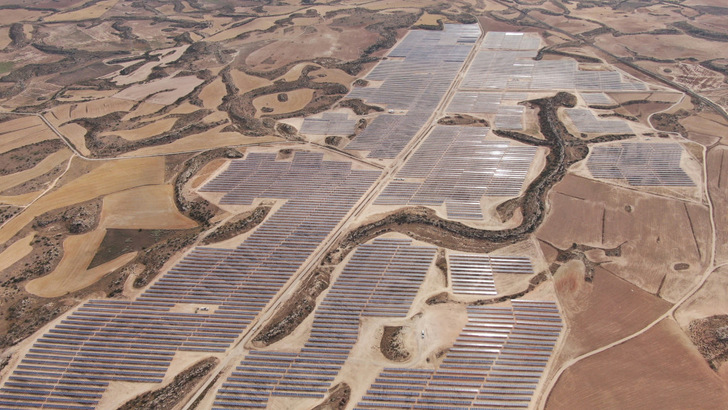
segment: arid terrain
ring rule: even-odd
[[[551,409],[725,408],[728,398],[728,192],[728,6],[719,0],[411,0],[17,0],[0,2],[0,408],[143,409],[267,408],[272,409],[512,408]]]

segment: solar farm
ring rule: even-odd
[[[427,23],[435,8],[405,18],[408,8],[376,3],[388,12],[364,12],[369,2],[343,11],[334,3],[316,6],[284,3],[289,11],[252,18],[232,6],[219,12],[231,21],[200,26],[198,34],[175,37],[177,53],[197,65],[195,38],[236,44],[241,49],[206,49],[228,65],[187,76],[198,84],[189,102],[177,101],[172,109],[147,100],[117,101],[89,117],[55,116],[56,125],[39,114],[38,122],[71,146],[68,157],[99,148],[90,141],[100,135],[107,150],[84,158],[82,165],[54,164],[51,183],[33,188],[53,195],[69,184],[64,177],[108,172],[100,162],[138,129],[170,126],[152,142],[140,142],[123,160],[148,161],[158,174],[137,186],[114,180],[115,190],[92,186],[85,206],[99,208],[97,220],[50,207],[35,198],[16,208],[38,212],[15,232],[28,240],[9,245],[18,253],[53,236],[36,232],[46,224],[90,225],[101,257],[79,276],[117,263],[116,247],[123,242],[132,262],[113,266],[125,275],[84,294],[63,295],[68,307],[12,349],[12,356],[0,364],[0,410],[135,408],[131,400],[154,391],[181,396],[164,409],[400,409],[441,410],[546,408],[550,395],[575,377],[568,368],[600,357],[601,350],[629,346],[670,320],[682,319],[670,303],[689,299],[674,289],[689,286],[697,295],[720,251],[705,232],[719,224],[698,172],[723,174],[723,165],[708,164],[708,149],[680,136],[682,115],[698,101],[672,96],[660,86],[647,84],[631,70],[618,71],[605,59],[572,53],[575,43],[548,32],[483,31],[490,20],[477,18],[478,24]],[[158,185],[169,197],[169,213],[194,227],[161,228],[151,223],[118,227],[104,220],[115,199],[134,209],[136,188]],[[679,201],[676,224],[691,232],[690,250],[669,248],[674,234],[641,224],[647,202],[657,209],[661,201]],[[312,36],[339,36],[364,43],[349,60],[328,55],[348,52],[346,44],[329,43],[322,55],[303,60],[297,47]],[[629,276],[642,247],[660,245],[660,264],[650,278]],[[142,63],[115,57],[120,73],[103,77],[109,87],[161,57],[148,53]],[[150,122],[106,131],[79,129],[108,121],[122,123],[132,117]],[[174,136],[175,156],[152,163],[166,140]],[[598,316],[614,313],[591,304],[592,297],[622,315],[627,326]],[[214,359],[214,367],[191,378],[186,372],[203,359]],[[280,46],[269,34],[294,36],[285,52],[268,49]],[[164,7],[207,13],[193,1]],[[528,15],[492,20],[505,28]],[[197,127],[210,132],[192,141],[185,133]],[[62,90],[78,106],[90,97]],[[119,108],[125,105],[145,106],[136,117]],[[643,309],[655,317],[639,321],[634,316]],[[177,66],[149,67],[149,76]],[[257,48],[237,43],[255,37]],[[594,335],[605,333],[599,344],[591,345]],[[168,234],[168,247],[155,247]],[[718,145],[700,131],[692,134]],[[656,115],[664,129],[652,124]],[[184,26],[184,19],[166,22]]]

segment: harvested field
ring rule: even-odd
[[[665,319],[645,333],[625,343],[578,362],[565,371],[548,397],[545,409],[591,409],[598,408],[633,409],[658,408],[681,408],[722,409],[728,400],[728,388],[710,368],[689,339],[673,320]]]
[[[256,113],[256,117],[260,117],[267,114],[283,114],[300,110],[304,108],[311,100],[314,93],[314,89],[299,89],[285,93],[288,97],[287,101],[279,101],[278,94],[269,94],[258,97],[253,100],[253,105],[257,111]]]
[[[39,192],[31,192],[23,194],[15,195],[4,195],[0,196],[0,204],[4,204],[16,206],[25,206],[27,205],[39,196],[43,192],[37,191]]]
[[[64,255],[57,267],[49,274],[40,278],[32,280],[26,284],[26,291],[35,295],[47,298],[61,296],[84,288],[98,281],[102,276],[123,266],[135,258],[136,253],[129,253],[121,256],[111,261],[91,269],[87,270],[95,252],[103,239],[106,232],[104,228],[100,227],[88,233],[68,237],[63,243]]]
[[[646,194],[574,176],[568,176],[548,195],[553,205],[544,223],[537,233],[537,237],[561,249],[567,249],[574,243],[604,248],[613,248],[621,245],[621,256],[606,258],[603,267],[650,293],[656,294],[669,301],[676,301],[698,278],[707,260],[710,238],[710,223],[706,206]],[[678,273],[672,268],[678,263],[686,263],[691,267]],[[566,195],[569,199],[555,199]]]
[[[234,69],[230,71],[235,86],[239,89],[239,93],[242,94],[252,90],[272,84],[272,81],[264,78],[251,75],[239,70]]]
[[[82,202],[105,195],[135,187],[145,185],[163,183],[164,169],[164,158],[140,158],[107,162],[87,173],[69,182],[44,196],[30,206],[22,213],[4,225],[0,230],[0,242],[6,242],[37,216],[49,211]]]
[[[211,83],[203,88],[198,97],[203,100],[203,106],[206,108],[214,109],[223,103],[223,98],[226,94],[226,88],[221,78],[218,78]]]
[[[75,123],[69,123],[62,126],[56,128],[65,136],[82,155],[90,157],[91,153],[88,149],[85,144],[85,135],[87,130],[81,126]]]
[[[84,118],[93,118],[100,117],[118,111],[128,111],[134,106],[134,102],[129,100],[111,97],[87,102],[59,105],[50,110],[45,116],[48,120],[58,126],[75,119]]]
[[[722,264],[728,262],[728,190],[725,189],[728,187],[728,147],[722,146],[717,146],[708,152],[707,159],[707,174],[708,190],[714,207],[713,216],[716,227],[715,234],[716,238],[715,245],[715,264]]]
[[[27,236],[16,241],[5,249],[0,254],[0,273],[23,258],[33,250],[31,244],[36,235],[35,231],[27,235]]]
[[[566,321],[570,330],[560,354],[560,360],[565,360],[593,350],[633,333],[647,325],[670,308],[670,304],[663,300],[640,289],[634,285],[619,278],[602,268],[596,267],[591,281],[585,280],[584,266],[579,260],[572,260],[561,266],[554,275],[555,290]]]
[[[194,76],[185,76],[181,77],[169,77],[147,83],[134,85],[129,87],[113,96],[119,99],[138,101],[144,100],[146,102],[165,105],[171,104],[190,93],[196,87],[204,81]]]
[[[0,123],[0,153],[2,153],[28,145],[37,143],[43,141],[57,138],[57,136],[43,123],[41,119],[35,116],[22,116]]]
[[[179,212],[174,202],[174,189],[172,185],[146,185],[107,195],[104,200],[101,222],[106,228],[127,229],[186,229],[198,226],[195,222]]]
[[[206,164],[196,173],[194,178],[190,186],[193,189],[197,188],[201,185],[213,174],[223,165],[227,162],[224,158],[219,158],[211,161]]]
[[[80,89],[82,90],[70,90],[64,91],[64,93],[56,98],[57,101],[66,102],[80,102],[99,99],[110,97],[118,91],[112,89],[108,90]]]
[[[177,118],[172,118],[168,117],[155,121],[151,121],[147,124],[137,128],[127,130],[109,131],[100,134],[100,137],[114,135],[129,141],[137,141],[146,139],[158,135],[162,134],[170,130],[177,120]]]

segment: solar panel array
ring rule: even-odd
[[[319,135],[327,135],[348,136],[355,133],[356,121],[349,118],[348,114],[344,113],[324,113],[321,118],[305,118],[300,132],[304,134]]]
[[[461,86],[462,89],[483,90],[496,89],[553,90],[570,89],[604,91],[629,90],[645,90],[644,83],[624,80],[620,73],[615,71],[583,71],[578,69],[578,63],[572,59],[548,60],[534,60],[539,45],[538,38],[522,33],[508,33],[488,32],[482,46],[469,69]]]
[[[506,32],[487,32],[481,48],[486,49],[528,50],[538,50],[540,47],[540,36],[536,33]]]
[[[628,123],[623,120],[602,120],[596,117],[590,109],[575,109],[565,109],[566,113],[577,128],[579,132],[584,133],[625,134],[633,132]]]
[[[386,368],[379,374],[355,409],[446,409],[451,410],[509,408],[527,408],[550,357],[561,330],[562,324],[558,310],[553,302],[543,302],[514,300],[511,307],[468,307],[468,322],[437,369]]]
[[[388,54],[388,59],[381,62],[365,77],[373,81],[383,81],[379,87],[354,88],[349,94],[349,98],[360,98],[371,104],[385,105],[388,109],[407,110],[403,115],[380,115],[360,134],[348,145],[346,149],[369,151],[368,158],[393,159],[425,124],[449,88],[481,33],[478,25],[456,25],[446,24],[444,31],[430,31],[426,30],[412,31]]]
[[[245,160],[234,161],[228,169],[204,188],[208,191],[229,192],[224,198],[227,203],[250,203],[255,194],[275,198],[292,198],[262,224],[237,249],[196,248],[134,301],[102,300],[87,302],[36,341],[0,390],[0,408],[42,408],[93,409],[111,381],[160,383],[176,351],[224,352],[354,205],[378,176],[379,172],[351,170],[351,163],[322,161],[322,154],[297,153],[292,162],[277,162],[274,155],[250,153]],[[210,313],[180,313],[172,310],[179,302],[215,306]]]
[[[619,145],[599,146],[594,148],[587,162],[587,166],[593,177],[611,179],[626,179],[629,184],[635,186],[696,186],[693,181],[680,166],[683,149],[678,143],[653,143],[641,142],[639,143],[623,143]]]
[[[453,293],[457,295],[476,296],[493,296],[497,294],[493,274],[533,274],[533,268],[528,257],[511,256],[507,257],[470,254],[449,254],[448,262],[451,278]]]
[[[214,408],[265,408],[269,397],[323,398],[357,340],[360,318],[365,316],[386,317],[406,317],[415,296],[434,258],[436,248],[412,246],[410,240],[376,239],[372,243],[360,245],[316,311],[310,336],[299,353],[290,353],[270,351],[251,351],[219,389],[214,404]]]
[[[495,114],[494,128],[501,129],[507,129],[518,130],[523,129],[522,121],[524,110],[524,106],[512,105],[512,102],[517,102],[527,99],[527,94],[522,93],[457,92],[448,106],[447,112],[452,113]],[[511,105],[503,103],[510,101]]]
[[[397,174],[397,177],[411,179],[407,181],[391,181],[374,203],[380,205],[419,205],[440,206],[445,202],[449,219],[482,219],[481,200],[483,196],[518,196],[536,152],[536,147],[510,145],[511,142],[483,141],[489,129],[481,127],[436,126],[430,134]]]
[[[580,93],[581,96],[588,105],[607,105],[614,104],[610,97],[603,93]]]

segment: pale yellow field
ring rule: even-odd
[[[301,63],[294,66],[287,72],[282,76],[275,80],[283,79],[288,82],[296,81],[300,76],[304,68],[309,65],[314,65],[319,66],[315,64],[305,63]]]
[[[174,189],[172,185],[149,185],[111,194],[104,198],[101,219],[101,223],[107,228],[132,229],[185,229],[195,227],[196,223],[179,212],[173,202]]]
[[[3,271],[27,255],[33,250],[31,243],[37,233],[33,232],[23,238],[18,240],[12,244],[0,254],[0,271]]]
[[[106,274],[124,265],[134,259],[137,253],[133,252],[122,255],[113,260],[89,270],[86,269],[95,255],[96,250],[101,243],[107,230],[101,227],[95,230],[85,234],[69,236],[63,243],[64,255],[55,270],[48,275],[32,280],[26,284],[26,291],[41,297],[57,297],[86,287],[94,283]]]
[[[174,124],[177,120],[177,118],[166,118],[159,120],[150,122],[149,124],[142,127],[130,130],[110,131],[102,133],[101,136],[115,135],[130,141],[135,141],[145,139],[168,131]]]
[[[93,101],[60,105],[53,108],[44,116],[55,125],[59,125],[74,119],[83,118],[94,118],[106,115],[113,112],[120,111],[128,111],[134,106],[134,101],[110,97]]]
[[[165,105],[172,104],[178,99],[190,93],[192,90],[204,81],[194,76],[175,77],[168,77],[148,83],[134,85],[116,94],[116,98],[127,100],[140,101],[149,97],[146,101],[153,103]]]
[[[51,139],[58,137],[43,123],[41,119],[35,116],[23,116],[0,124],[0,153],[6,152],[23,146]]]
[[[236,132],[221,132],[228,124],[223,124],[206,132],[189,136],[161,146],[146,147],[138,150],[123,154],[122,157],[130,157],[146,155],[154,155],[168,153],[177,153],[195,151],[230,146],[269,142],[274,141],[281,141],[281,139],[275,136],[255,137],[248,137]]]
[[[59,13],[43,19],[48,22],[61,21],[70,21],[90,19],[99,18],[110,9],[117,4],[119,0],[103,0],[90,6],[80,10],[63,13]]]
[[[119,85],[127,85],[146,80],[151,73],[154,67],[160,66],[164,66],[179,59],[187,48],[189,46],[187,45],[165,49],[161,49],[154,52],[151,54],[160,57],[160,61],[151,61],[143,65],[128,75],[117,75],[111,74],[115,83]]]
[[[69,140],[82,155],[87,156],[92,155],[86,146],[84,137],[86,133],[86,129],[79,125],[75,123],[69,123],[62,126],[56,128]]]
[[[34,167],[20,172],[0,177],[0,192],[42,175],[49,171],[59,164],[68,160],[72,154],[70,150],[64,148],[46,157]]]
[[[253,100],[253,104],[257,111],[255,117],[259,117],[264,114],[279,114],[293,112],[304,108],[311,100],[313,96],[314,90],[310,89],[299,89],[286,93],[288,96],[288,101],[284,102],[279,102],[277,98],[277,94],[272,94],[264,95]],[[265,107],[273,108],[273,112],[265,113],[260,110]]]
[[[42,191],[37,191],[35,192],[31,192],[24,194],[12,196],[0,196],[0,204],[4,204],[16,206],[26,206],[42,193]]]
[[[23,212],[7,222],[0,230],[0,243],[8,240],[36,217],[48,211],[87,201],[101,196],[143,185],[162,184],[164,176],[164,159],[155,157],[112,161],[107,162],[90,172],[47,194],[26,208]]]
[[[443,22],[447,19],[443,16],[441,15],[432,14],[428,13],[424,13],[420,18],[415,24],[416,25],[438,25],[437,20],[442,20]]]
[[[236,70],[231,70],[231,75],[233,78],[235,84],[241,94],[249,91],[255,89],[266,86],[272,84],[270,80],[260,77],[249,75],[244,72]]]
[[[213,109],[217,108],[221,103],[222,105],[223,98],[226,94],[226,88],[221,78],[218,78],[205,87],[200,93],[199,97],[202,99],[204,107]]]
[[[150,103],[145,101],[145,102],[140,103],[138,107],[134,110],[125,115],[122,119],[122,121],[128,121],[136,117],[153,114],[164,108],[166,106],[160,104]]]

